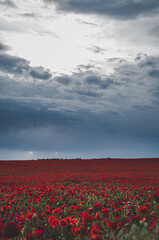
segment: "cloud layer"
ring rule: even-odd
[[[127,138],[133,145],[135,141],[144,141],[152,139],[158,140],[159,136],[159,132],[156,127],[159,120],[159,111],[158,107],[159,99],[158,69],[159,57],[144,56],[143,58],[138,56],[135,58],[133,63],[124,62],[120,67],[116,68],[114,74],[102,75],[97,71],[95,66],[88,67],[80,66],[70,75],[63,74],[58,76],[41,67],[31,67],[28,60],[18,57],[12,56],[3,52],[0,56],[0,68],[1,72],[0,81],[1,90],[0,101],[0,109],[1,121],[0,130],[1,136],[0,140],[2,148],[7,144],[12,148],[21,148],[28,149],[45,150],[70,151],[71,149],[83,151],[89,150],[93,147],[102,149],[109,139],[127,142]],[[7,48],[1,47],[5,50]]]
[[[26,59],[14,56],[9,55],[5,53],[1,53],[0,56],[0,70],[3,72],[10,74],[17,74],[22,75],[22,73],[25,77],[25,75],[29,75],[34,78],[37,79],[47,80],[48,79],[52,76],[49,70],[47,70],[42,67],[31,67],[29,61],[26,60]],[[7,50],[8,49],[6,45],[0,44],[0,49],[5,50]]]
[[[14,2],[10,0],[1,0],[0,3],[1,6],[7,7],[16,8],[16,6]]]
[[[86,0],[71,0],[67,1],[63,0],[44,0],[44,2],[49,3],[55,3],[57,7],[58,10],[62,10],[63,11],[79,13],[92,14],[96,14],[110,16],[121,19],[130,19],[135,18],[141,15],[146,15],[157,14],[159,9],[159,2],[156,0],[148,1],[150,0],[142,0],[138,1],[134,0],[126,0],[122,1],[118,0],[110,0],[106,1],[100,0]]]

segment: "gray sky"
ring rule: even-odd
[[[25,1],[15,0],[0,0],[0,142],[0,159],[30,159],[55,157],[64,158],[73,158],[80,157],[84,158],[99,157],[159,157],[159,151],[159,11],[159,0],[153,0],[40,0],[29,0]]]

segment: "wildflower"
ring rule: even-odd
[[[4,213],[6,213],[10,211],[11,209],[11,207],[9,206],[2,206],[1,208],[1,212]]]
[[[109,217],[109,212],[110,210],[106,208],[102,208],[103,216],[104,217]]]
[[[75,236],[78,232],[79,234],[79,228],[77,227],[73,227],[71,230],[73,235]]]
[[[43,230],[39,230],[35,229],[34,233],[37,239],[41,239],[44,234],[44,231]]]
[[[100,228],[96,225],[94,225],[91,231],[90,239],[93,240],[101,240],[102,238],[102,232]]]
[[[64,211],[60,208],[57,208],[53,210],[52,213],[54,214],[58,213],[56,214],[62,214],[63,212]]]
[[[105,224],[106,222],[107,224],[107,219],[103,220],[105,221],[102,221],[101,225]]]
[[[142,206],[138,209],[141,214],[145,214],[148,213],[148,209],[149,211],[148,207]]]
[[[32,218],[34,214],[32,211],[31,212],[27,212],[26,215],[26,219],[32,219]]]
[[[115,229],[116,231],[117,225],[115,222],[111,222],[110,219],[107,225],[107,227],[111,229],[114,233]]]
[[[131,200],[135,197],[133,195],[129,195],[129,199]]]
[[[137,194],[134,198],[135,201],[140,199],[140,198]]]
[[[17,220],[18,223],[20,224],[24,224],[26,220],[23,216],[21,218],[20,216]]]
[[[113,202],[112,205],[113,209],[114,209],[118,208],[118,204]]]
[[[154,220],[158,220],[158,219],[157,215],[153,214],[152,215],[152,219]]]
[[[27,240],[33,240],[33,236],[32,232],[29,232],[27,235]]]
[[[96,221],[97,220],[100,220],[101,218],[99,212],[97,212],[95,216]]]
[[[68,226],[68,223],[66,219],[61,219],[59,223],[62,228],[66,228],[64,227]]]
[[[65,219],[68,223],[72,221],[73,220],[69,217],[66,217]]]
[[[157,223],[156,221],[153,221],[150,227],[149,226],[149,231],[153,231]]]
[[[71,225],[77,225],[75,224],[79,221],[78,220],[77,218],[73,218],[70,222]]]
[[[50,215],[51,214],[51,210],[50,209],[46,209],[45,212],[46,215]]]
[[[92,222],[94,219],[94,217],[85,212],[83,212],[82,215],[82,222],[83,220],[84,224],[90,222]]]
[[[103,208],[102,207],[102,204],[98,203],[95,203],[94,206],[94,208],[99,209]]]
[[[55,227],[59,224],[59,220],[54,216],[50,216],[48,219],[48,221],[53,228],[57,228]]]

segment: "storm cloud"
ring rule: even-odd
[[[23,58],[18,57],[9,55],[9,54],[2,53],[1,55],[0,53],[0,69],[2,72],[9,73],[24,75],[27,74],[34,78],[39,79],[45,80],[49,79],[52,75],[49,70],[47,70],[42,67],[31,67],[29,61]],[[2,44],[0,46],[3,50],[6,50],[8,47]]]
[[[9,78],[0,77],[1,91],[1,102],[0,106],[1,118],[1,124],[0,131],[6,134],[13,131],[21,131],[27,128],[31,129],[43,127],[55,128],[58,131],[64,130],[66,137],[73,136],[73,132],[80,136],[81,128],[90,137],[93,132],[100,136],[104,137],[107,132],[119,137],[121,135],[125,136],[128,134],[133,137],[155,137],[159,136],[159,132],[155,128],[156,124],[159,119],[158,106],[152,103],[152,98],[158,98],[157,90],[159,86],[158,82],[150,72],[156,73],[155,67],[158,62],[158,58],[146,57],[146,59],[133,64],[126,64],[116,69],[116,73],[108,76],[104,76],[91,72],[75,72],[71,75],[65,75],[57,77],[52,77],[52,81],[44,82],[30,82],[29,84],[24,81],[18,83],[17,81]],[[50,78],[49,71],[45,76],[45,72],[32,74],[28,71],[35,70],[44,71],[40,67],[31,69],[29,62],[24,59],[11,57],[6,56],[7,61],[6,68],[1,63],[1,69],[6,72],[20,74],[25,78],[24,70],[28,72],[32,77],[47,80]],[[14,89],[14,94],[11,90]]]
[[[121,19],[130,19],[135,18],[141,15],[146,15],[157,14],[159,9],[159,4],[158,0],[151,0],[153,1],[145,0],[138,1],[134,0],[123,1],[117,0],[110,0],[106,1],[100,0],[86,0],[73,0],[69,1],[61,0],[44,0],[44,2],[49,3],[55,3],[58,10],[70,12],[89,14],[96,14],[110,16]]]
[[[37,67],[39,68],[32,68],[29,73],[33,78],[35,78],[45,80],[49,79],[52,75],[49,71],[45,70],[41,67]]]

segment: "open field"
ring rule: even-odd
[[[109,239],[114,240],[130,240],[155,240],[159,239],[159,159],[93,159],[91,160],[46,160],[24,161],[0,161],[0,239],[34,240],[38,239],[43,240],[76,240],[80,239],[91,240]]]

